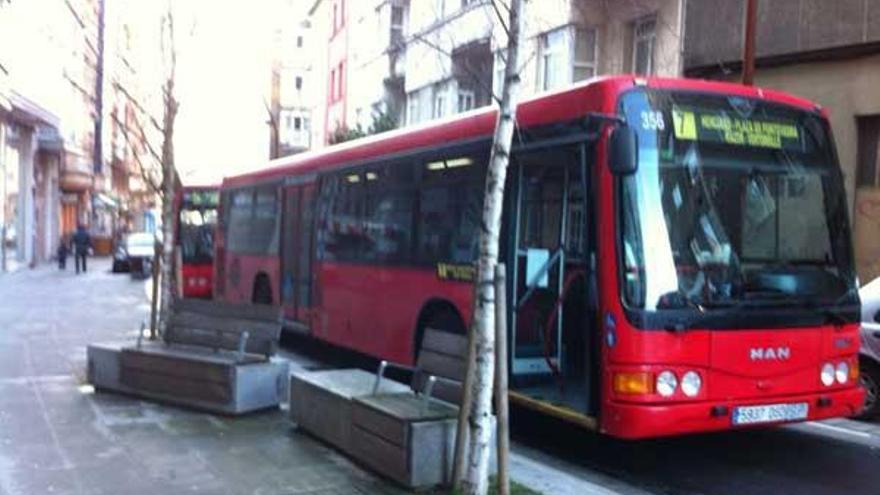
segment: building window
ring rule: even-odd
[[[445,116],[447,112],[447,92],[445,86],[440,86],[437,90],[434,96],[434,101],[432,117],[433,119],[441,118]]]
[[[857,155],[856,187],[877,187],[880,183],[877,172],[880,167],[880,115],[857,117],[858,144]]]
[[[337,86],[336,79],[336,69],[331,70],[330,80],[329,99],[332,103],[336,98],[335,90]]]
[[[407,120],[408,124],[416,124],[419,120],[419,98],[418,92],[413,92],[408,95],[407,110]]]
[[[302,129],[302,119],[299,117],[295,117],[293,120],[293,126],[294,130],[298,131]]]
[[[565,62],[566,56],[566,28],[564,28],[546,33],[541,36],[540,55],[540,67],[541,75],[540,82],[542,89],[547,90],[561,86],[567,82]]]
[[[344,62],[340,62],[338,68],[338,75],[337,80],[338,84],[337,93],[337,99],[344,97]]]
[[[578,81],[588,79],[595,76],[597,72],[596,64],[597,60],[597,34],[595,29],[591,28],[576,28],[574,31],[574,41],[573,74],[572,81]]]
[[[297,48],[302,48],[303,46],[303,37],[301,36],[297,36],[296,40],[296,44]]]
[[[654,72],[654,56],[656,37],[656,17],[653,16],[639,20],[633,25],[633,56],[632,65],[634,73],[642,75],[652,75]]]
[[[445,6],[446,0],[434,0],[434,11],[436,19],[443,19],[445,16]]]
[[[300,76],[296,76],[295,81],[295,86],[297,90],[301,90],[302,88],[302,77]]]
[[[402,6],[392,6],[391,11],[390,41],[392,45],[400,45],[403,41],[403,23],[404,11]]]
[[[338,5],[334,4],[333,7],[333,16],[332,29],[332,33],[335,34],[338,29]]]
[[[340,28],[344,26],[345,22],[345,0],[339,0],[340,10],[339,22],[339,26]]]
[[[475,95],[474,91],[470,90],[459,90],[458,95],[458,112],[464,112],[470,110],[474,108]]]

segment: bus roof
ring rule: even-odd
[[[222,187],[230,188],[279,179],[286,176],[311,173],[340,165],[369,159],[378,156],[429,147],[470,138],[489,137],[494,132],[497,110],[493,105],[447,118],[404,128],[270,161],[264,169],[224,178]],[[529,127],[556,122],[567,122],[583,116],[588,112],[612,112],[618,95],[632,87],[641,86],[650,88],[719,93],[772,101],[808,110],[819,108],[812,102],[777,91],[731,83],[693,79],[645,78],[629,75],[594,78],[553,92],[541,94],[522,101],[517,107],[517,119],[520,126]]]

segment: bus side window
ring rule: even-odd
[[[409,161],[368,168],[364,175],[366,192],[364,210],[364,222],[365,240],[360,257],[365,260],[398,264],[410,263],[413,243],[413,222],[416,194],[413,170]]]
[[[250,252],[263,254],[268,253],[278,253],[278,233],[278,194],[277,189],[274,185],[260,188],[255,191],[255,197],[250,239]]]
[[[363,189],[364,174],[353,171],[345,171],[325,178],[322,182],[319,215],[319,229],[318,250],[319,258],[325,260],[348,261],[356,260],[364,242],[364,233],[362,217]]]
[[[228,215],[229,221],[227,229],[227,235],[228,243],[227,247],[230,252],[237,253],[249,252],[249,240],[251,236],[251,223],[253,204],[253,189],[242,189],[231,192],[231,200],[228,204]]]
[[[432,158],[423,162],[421,187],[419,197],[419,206],[417,250],[420,263],[432,264],[442,261],[463,264],[472,263],[476,256],[481,210],[481,202],[486,162],[485,158],[477,155],[453,155],[446,157]]]

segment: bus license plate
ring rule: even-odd
[[[808,403],[795,403],[793,404],[779,404],[759,406],[744,406],[734,408],[732,417],[733,425],[739,425],[778,422],[786,421],[803,420],[807,418],[808,414]]]

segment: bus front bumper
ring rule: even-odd
[[[605,413],[601,419],[600,429],[605,433],[619,438],[636,439],[766,426],[783,424],[789,422],[765,422],[747,425],[733,425],[734,408],[745,406],[758,406],[774,404],[787,404],[808,403],[808,411],[806,421],[852,416],[860,412],[864,403],[864,390],[859,387],[845,389],[799,395],[725,401],[702,401],[697,403],[653,404],[639,404],[616,402],[606,404]]]

